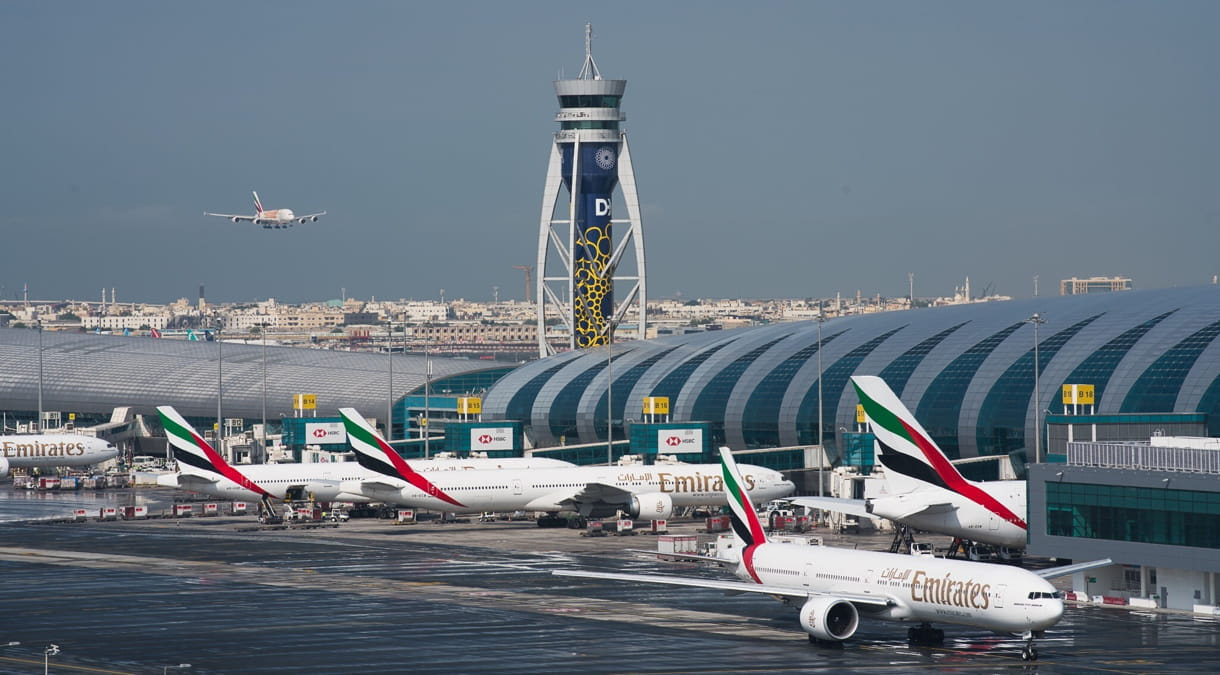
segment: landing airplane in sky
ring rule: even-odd
[[[204,215],[228,218],[233,223],[247,221],[261,226],[265,229],[278,229],[291,227],[297,223],[304,224],[308,222],[316,222],[320,216],[326,215],[326,211],[300,216],[295,215],[291,209],[282,209],[264,210],[256,191],[252,193],[254,198],[255,212],[254,216],[204,212]]]
[[[745,582],[689,577],[555,570],[553,575],[712,588],[733,592],[751,592],[782,597],[786,602],[801,603],[799,621],[811,641],[843,642],[856,633],[861,615],[884,620],[919,623],[907,633],[913,641],[942,641],[943,631],[930,627],[934,621],[1022,635],[1027,642],[1022,651],[1023,660],[1035,660],[1038,655],[1033,642],[1063,617],[1063,597],[1046,579],[1112,564],[1108,559],[1032,572],[1020,568],[950,559],[789,543],[769,543],[753,505],[743,490],[743,479],[728,448],[721,448],[722,484],[729,504],[734,532],[743,541],[735,574]]]
[[[821,497],[798,497],[786,500],[794,504],[866,517],[885,518],[910,528],[949,535],[965,540],[1015,548],[1024,548],[1028,539],[1026,482],[1014,480],[976,482],[964,478],[898,397],[881,378],[872,376],[852,376],[852,381],[876,439],[875,456],[883,466],[889,494],[868,500],[857,500]]]
[[[588,518],[610,517],[621,510],[636,518],[659,520],[669,519],[676,507],[719,505],[725,504],[718,464],[582,467],[542,470],[512,470],[433,475],[432,482],[415,471],[395,453],[355,409],[339,409],[358,461],[378,476],[373,479],[343,484],[346,492],[359,493],[377,501],[455,513],[498,512],[519,510],[548,512],[575,511]],[[775,470],[747,465],[743,484],[750,498],[761,503],[793,493],[794,485]]]
[[[84,467],[96,464],[118,456],[118,449],[110,443],[94,437],[68,434],[0,435],[0,477],[7,476],[12,468]]]
[[[344,482],[375,479],[375,475],[353,462],[290,464],[267,464],[236,467],[229,465],[170,405],[157,408],[179,468],[178,473],[158,476],[158,484],[225,498],[252,500],[267,498],[283,500],[302,500],[311,497],[320,501],[371,502],[364,494],[346,492],[341,488]],[[431,475],[452,471],[516,468],[550,468],[573,465],[559,460],[542,458],[502,458],[498,459],[433,460],[411,462],[421,474]]]

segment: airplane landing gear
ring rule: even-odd
[[[914,644],[942,644],[944,640],[944,630],[936,629],[927,623],[922,623],[918,626],[909,628],[908,633],[908,641]]]
[[[1025,638],[1026,642],[1022,649],[1021,655],[1022,661],[1036,661],[1038,658],[1038,653],[1034,645],[1034,636],[1032,632],[1027,632],[1023,637]]]

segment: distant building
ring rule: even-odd
[[[1085,279],[1073,278],[1061,280],[1060,285],[1060,295],[1075,295],[1091,293],[1132,290],[1132,279],[1128,277],[1093,277]]]

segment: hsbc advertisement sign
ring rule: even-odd
[[[305,427],[307,444],[342,444],[347,442],[347,436],[342,422],[329,422],[327,423],[306,423]]]
[[[704,447],[703,434],[703,429],[659,429],[657,433],[657,448],[659,453],[701,453]]]
[[[497,450],[513,450],[513,429],[509,427],[482,427],[470,429],[470,449],[474,451]]]

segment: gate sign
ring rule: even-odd
[[[293,394],[293,409],[298,410],[311,410],[316,409],[316,394]]]
[[[643,397],[643,408],[642,413],[646,415],[669,415],[669,397]]]
[[[1065,384],[1062,388],[1062,403],[1065,405],[1094,405],[1095,401],[1094,385],[1071,385]]]
[[[703,429],[658,429],[657,446],[659,453],[701,453],[703,449]]]
[[[513,429],[509,427],[481,427],[470,429],[470,449],[474,451],[495,450],[513,450]]]
[[[481,398],[477,397],[458,397],[457,402],[458,414],[463,415],[477,415],[481,414]]]
[[[333,422],[317,423],[311,422],[305,424],[306,438],[305,442],[308,444],[342,444],[347,442],[347,436],[342,422]]]

